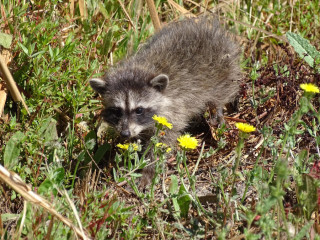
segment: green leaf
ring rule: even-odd
[[[108,143],[106,143],[104,144],[98,148],[98,149],[95,154],[93,158],[94,158],[95,162],[98,164],[102,159],[106,152],[110,150],[110,144]]]
[[[108,19],[109,18],[108,13],[103,4],[100,0],[98,3],[98,6],[101,14],[103,15],[105,19]]]
[[[3,213],[5,214],[1,214],[1,220],[4,222],[11,221],[15,221],[19,219],[20,215],[21,214],[15,214],[7,213]]]
[[[54,56],[54,55],[53,51],[50,45],[49,46],[49,53],[52,60]]]
[[[307,174],[303,174],[302,176],[303,184],[301,187],[298,187],[298,193],[299,191],[298,197],[303,196],[305,193],[306,198],[302,200],[302,203],[304,207],[303,209],[306,211],[307,219],[311,220],[310,219],[312,214],[315,210],[317,208],[318,200],[318,196],[317,191],[318,189],[314,178]]]
[[[32,55],[32,52],[33,54],[34,50],[36,43],[34,42],[33,44],[29,45],[29,50],[28,48],[29,52],[28,50],[29,53],[29,56]]]
[[[25,54],[29,56],[29,52],[27,48],[28,47],[26,47],[21,43],[18,42],[18,44],[24,52]]]
[[[138,169],[142,169],[149,163],[147,162],[143,162],[141,165],[140,164]]]
[[[300,100],[300,105],[302,113],[307,113],[309,110],[309,101],[306,97],[302,97]]]
[[[111,45],[113,34],[112,28],[110,28],[105,36],[104,35],[103,43],[101,51],[102,56],[103,55],[107,55],[111,46]]]
[[[173,175],[171,175],[171,180],[169,188],[169,193],[171,194],[175,194],[178,190],[178,181],[177,176]]]
[[[131,173],[130,176],[136,178],[140,177],[143,175],[139,173]]]
[[[181,211],[179,205],[178,201],[176,197],[172,198],[173,207],[175,212],[177,213],[175,214],[179,216]]]
[[[56,120],[55,122],[52,118],[52,120],[49,124],[47,129],[46,130],[44,134],[45,143],[49,143],[49,142],[51,143],[53,141],[57,141],[58,139],[58,135],[56,125]]]
[[[59,168],[54,170],[54,174],[53,179],[56,184],[59,185],[63,183],[65,176],[65,172],[64,168]]]
[[[309,223],[305,224],[298,234],[294,237],[294,240],[304,239],[302,238],[308,235],[307,234],[310,232],[310,229],[314,223],[314,221],[310,221]]]
[[[187,191],[184,185],[185,184],[181,184],[180,186],[179,193],[178,202],[181,212],[181,216],[183,217],[187,217],[188,215],[189,210],[191,201],[192,199],[188,192]]]
[[[58,135],[56,127],[56,121],[51,117],[49,117],[42,122],[39,130],[38,131],[38,135],[42,137],[43,137],[44,141],[45,144],[50,143],[52,143],[52,141],[57,141],[58,139]]]
[[[48,126],[50,123],[52,118],[50,117],[48,118],[47,118],[44,120],[43,121],[40,126],[39,131],[38,129],[38,134],[39,136],[43,136],[44,133],[48,127]]]
[[[38,52],[37,52],[31,55],[31,58],[33,58],[40,54],[42,54],[46,52],[44,51],[40,51]]]
[[[15,191],[12,191],[12,194],[10,198],[12,201],[16,199],[17,197],[17,195]]]
[[[303,134],[304,132],[304,130],[295,129],[294,132],[294,134],[298,135],[299,134]]]
[[[38,193],[41,194],[48,192],[52,187],[53,189],[53,184],[49,179],[45,179],[40,185],[38,189]]]
[[[316,60],[320,58],[320,54],[314,46],[312,46],[308,40],[303,38],[299,35],[291,32],[287,32],[286,35],[289,42],[294,48],[301,58],[305,60],[311,67],[314,67],[314,62],[315,64]]]
[[[122,182],[127,180],[125,179],[127,178],[121,177],[116,181],[120,183]]]
[[[296,167],[299,173],[302,174],[304,169],[304,165],[307,164],[307,160],[308,152],[306,149],[302,149],[301,151],[295,159]]]
[[[267,198],[263,201],[259,203],[258,202],[257,208],[257,212],[262,215],[266,214],[273,206],[277,204],[277,199],[271,196]]]
[[[0,32],[0,45],[4,47],[5,48],[10,48],[12,41],[12,37],[13,39],[12,35],[7,34],[3,33]]]
[[[11,169],[18,164],[18,159],[20,152],[20,143],[23,141],[24,135],[22,132],[19,131],[12,135],[12,136],[7,143],[7,144],[4,151],[4,166],[9,169]]]
[[[96,144],[96,135],[95,131],[91,131],[86,135],[85,140],[85,144],[87,149],[89,150],[93,150]]]
[[[117,174],[117,172],[115,168],[112,168],[114,179],[116,182],[122,182],[120,181],[119,180]],[[124,180],[123,179],[123,181],[124,181]]]

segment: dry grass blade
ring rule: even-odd
[[[3,236],[4,232],[2,220],[1,215],[0,213],[0,235],[1,239],[5,238]]]
[[[148,6],[152,22],[156,30],[157,31],[161,29],[161,25],[157,12],[155,5],[153,0],[148,0],[146,1]]]
[[[195,17],[195,15],[191,13],[183,7],[176,3],[172,0],[168,0],[169,4],[178,11],[180,12],[187,17]]]
[[[11,74],[1,54],[0,56],[0,70],[4,79],[6,83],[6,86],[9,90],[15,102],[22,102],[23,105],[28,113],[29,115],[30,113],[27,106],[22,97]]]
[[[20,239],[23,228],[25,222],[27,209],[27,202],[28,201],[24,200],[24,205],[23,212],[21,220],[20,226],[17,230],[16,237],[16,239]]]
[[[65,193],[66,198],[70,205],[72,209],[74,214],[79,226],[81,231],[84,236],[85,234],[83,230],[79,215],[78,214],[76,208],[74,204],[69,197],[69,196],[66,190],[64,190],[64,195]]]
[[[267,35],[267,37],[273,37],[284,42],[288,42],[287,38],[283,36],[279,36],[275,34],[263,29],[241,21],[227,17],[223,16],[220,16],[221,18],[226,20],[228,21],[232,21],[234,22],[258,31],[263,33]],[[191,13],[187,10],[172,0],[168,0],[168,1],[172,6],[172,7],[176,8],[176,10],[182,13],[188,17],[194,17],[195,15]],[[188,2],[193,3],[195,6],[204,8],[207,11],[213,14],[214,14],[214,11],[213,11],[204,6],[206,5],[196,3],[191,0],[188,0]],[[217,7],[216,6],[215,10],[221,7],[221,6]],[[269,20],[268,18],[267,22]]]
[[[6,100],[7,96],[7,92],[4,88],[4,87],[0,82],[0,118],[3,112],[4,108],[4,107]]]
[[[288,42],[287,38],[283,36],[279,36],[263,29],[252,25],[244,22],[233,19],[227,17],[223,17],[223,16],[220,18],[224,18],[226,20],[230,21],[234,21],[234,22],[245,26],[258,31],[263,33],[267,35],[267,37],[273,37],[284,42]]]
[[[48,239],[49,240],[52,232],[54,221],[55,219],[53,215],[51,220],[50,220],[47,232],[45,239]]]
[[[79,7],[81,18],[82,20],[87,19],[87,12],[86,5],[84,0],[79,0]]]
[[[69,3],[70,1],[70,17],[73,18],[74,16],[74,0],[70,0]]]
[[[1,16],[3,16],[3,19],[0,19],[6,24],[4,25],[8,25],[8,21],[6,17],[6,14],[5,9],[3,4],[0,4],[0,8]],[[7,31],[8,30],[4,31],[7,32]],[[3,27],[2,25],[1,27]]]
[[[58,219],[64,223],[69,227],[73,229],[78,236],[86,240],[87,239],[91,239],[86,236],[84,232],[75,226],[73,224],[70,220],[66,218],[57,212],[51,204],[43,198],[31,190],[31,188],[24,182],[22,180],[19,175],[15,174],[16,173],[11,173],[5,168],[1,165],[0,166],[0,179],[1,179],[17,192],[21,194],[24,198],[27,201],[33,204],[35,204],[42,207]]]
[[[135,32],[136,30],[135,25],[134,25],[132,20],[130,16],[126,10],[125,7],[121,1],[122,0],[118,0],[119,3],[124,12],[128,19],[128,20],[133,28],[134,30]]]

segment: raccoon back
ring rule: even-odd
[[[239,88],[240,69],[239,62],[240,49],[233,39],[231,35],[221,28],[219,22],[211,17],[202,17],[198,18],[187,19],[169,24],[151,38],[126,64],[136,64],[155,73],[155,75],[161,74],[167,74],[170,81],[165,93],[168,96],[179,101],[178,105],[183,103],[192,112],[193,108],[204,108],[208,102],[212,102],[216,105],[222,106],[231,101],[237,95]]]

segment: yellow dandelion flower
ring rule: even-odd
[[[157,143],[155,146],[158,148],[161,148],[166,150],[167,153],[171,151],[171,149],[167,144],[163,143],[159,142],[161,143]]]
[[[255,127],[249,124],[243,123],[237,123],[235,124],[238,129],[243,132],[248,133],[255,131],[256,129]]]
[[[116,146],[121,149],[126,150],[128,150],[130,145],[132,146],[134,151],[137,151],[138,149],[138,145],[133,143],[127,143],[125,144],[117,144]]]
[[[307,83],[303,84],[300,84],[300,88],[304,90],[305,92],[318,93],[320,92],[318,87],[315,85],[311,83]]]
[[[157,122],[162,125],[168,127],[170,129],[172,129],[172,124],[168,122],[166,118],[164,117],[159,116],[155,115],[152,117],[156,122]]]
[[[196,148],[198,144],[198,140],[194,137],[192,137],[188,134],[181,136],[177,139],[179,142],[179,144],[183,149],[188,150],[194,149]]]
[[[166,144],[159,142],[161,143],[157,143],[155,146],[158,148],[160,148],[165,145],[166,147]]]

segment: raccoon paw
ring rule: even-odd
[[[216,110],[216,112],[213,118],[210,119],[210,124],[213,126],[223,126],[221,125],[225,124],[225,120],[223,114],[223,109],[220,107],[219,106]]]

